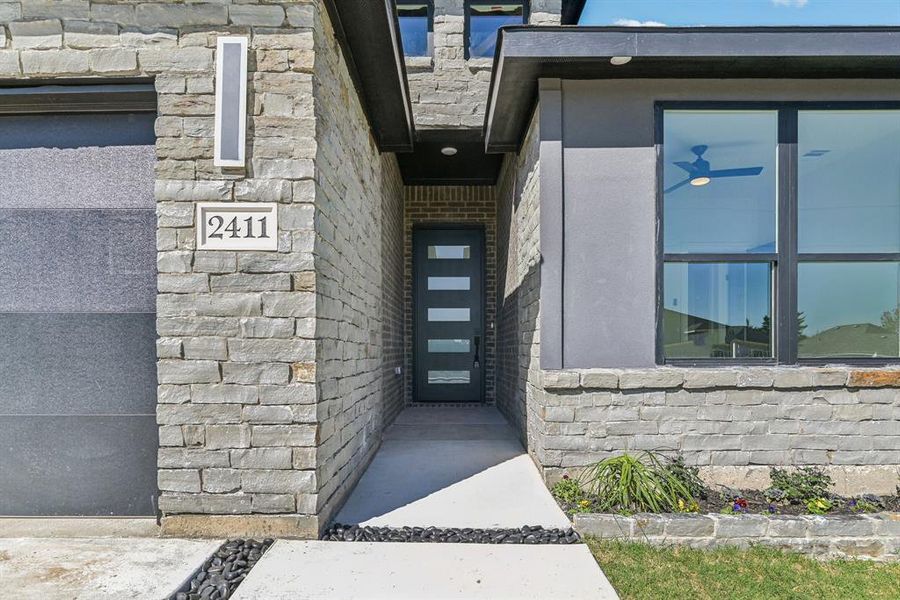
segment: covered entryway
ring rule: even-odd
[[[83,515],[150,515],[155,514],[157,430],[155,422],[156,389],[155,314],[156,282],[156,222],[154,192],[154,111],[142,111],[153,88],[144,84],[133,91],[124,86],[82,86],[0,90],[0,150],[0,406],[0,515],[34,516]],[[130,91],[144,100],[111,107],[116,98],[127,97]],[[52,114],[20,114],[37,113],[48,105]]]
[[[481,402],[484,398],[484,358],[485,354],[484,331],[484,231],[479,228],[424,228],[413,231],[415,299],[414,396],[416,402]]]

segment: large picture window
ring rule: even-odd
[[[661,105],[659,109],[661,146],[660,186],[659,359],[663,362],[707,364],[713,362],[777,363],[883,361],[900,358],[900,106],[798,104],[699,106],[695,104]]]

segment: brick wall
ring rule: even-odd
[[[491,74],[492,59],[485,57],[465,58],[464,35],[465,22],[464,11],[464,0],[434,0],[434,48],[432,57],[407,57],[406,62],[410,92],[416,128],[478,128],[483,125],[486,101]],[[561,0],[531,0],[529,23],[537,25],[549,25],[560,24]]]
[[[498,313],[497,406],[519,433],[523,442],[528,441],[527,412],[528,380],[539,368],[539,294],[540,290],[539,211],[539,132],[535,115],[520,153],[507,155],[496,188],[498,211],[497,307]],[[534,439],[527,444],[532,449]]]
[[[314,96],[316,108],[316,239],[314,247],[317,297],[316,350],[317,358],[316,379],[319,390],[317,418],[319,424],[317,467],[320,525],[327,520],[367,466],[380,441],[383,428],[393,420],[402,405],[399,377],[392,370],[402,364],[401,293],[402,271],[401,238],[403,189],[395,156],[378,154],[367,121],[326,16],[315,27],[315,51]]]
[[[407,186],[405,190],[404,213],[404,292],[405,338],[404,385],[407,402],[414,401],[413,391],[413,335],[412,234],[414,226],[422,224],[474,224],[483,226],[485,234],[485,257],[486,269],[484,286],[486,299],[485,316],[486,329],[485,338],[484,372],[486,402],[493,402],[495,396],[496,324],[496,292],[496,204],[493,188],[488,186]]]

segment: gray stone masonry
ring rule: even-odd
[[[319,393],[316,418],[319,425],[317,445],[317,491],[320,526],[331,517],[363,472],[380,444],[382,432],[398,413],[403,403],[401,379],[393,370],[401,365],[403,336],[401,312],[402,255],[397,252],[402,224],[403,188],[395,156],[379,154],[370,134],[366,118],[326,17],[320,12],[314,32],[317,152],[315,261],[317,322],[315,379]]]
[[[814,368],[614,369],[544,371],[532,382],[536,433],[542,439],[537,457],[550,481],[564,473],[617,453],[647,450],[678,451],[710,481],[739,487],[761,488],[768,485],[768,467],[788,465],[820,465],[832,474],[839,493],[893,493],[900,471],[900,369],[860,369],[845,367]]]
[[[900,561],[900,514],[887,512],[861,515],[810,516],[766,515],[733,515],[638,514],[630,517],[611,514],[575,514],[573,527],[583,535],[603,539],[621,539],[666,546],[687,546],[706,549],[724,546],[735,546],[746,548],[752,545],[761,545],[808,554],[817,558],[864,558],[885,561]]]
[[[527,385],[528,376],[539,368],[539,296],[540,292],[539,205],[540,182],[539,155],[539,131],[536,114],[520,153],[507,156],[495,189],[497,207],[497,333],[498,343],[497,374],[497,406],[518,432],[522,440],[533,452],[538,439],[529,439]]]
[[[464,0],[434,0],[434,18],[433,55],[429,57],[407,57],[406,62],[411,99],[416,127],[421,129],[438,128],[480,128],[483,123],[488,90],[491,75],[492,59],[479,57],[466,59],[464,43],[465,34]],[[529,25],[554,25],[560,22],[561,0],[530,0]]]

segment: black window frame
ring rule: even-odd
[[[464,47],[464,57],[466,61],[472,58],[491,58],[478,56],[474,57],[470,57],[470,37],[471,7],[476,6],[488,6],[500,4],[521,4],[523,12],[523,24],[528,24],[530,16],[530,0],[512,0],[505,2],[494,0],[465,0],[464,5],[464,37],[463,41]]]
[[[395,7],[398,26],[401,18],[402,18],[399,12],[402,7],[406,5],[416,5],[425,4],[427,12],[427,34],[433,38],[434,30],[434,0],[407,1],[399,0],[395,3]],[[433,57],[434,51],[433,45],[430,45],[428,53],[424,55],[408,55],[403,45],[402,34],[398,27],[398,35],[400,35],[401,47],[404,53],[404,58]]]
[[[656,361],[658,365],[694,367],[743,366],[809,366],[842,365],[877,366],[900,364],[900,358],[883,357],[871,358],[798,358],[799,334],[797,324],[797,288],[798,266],[800,262],[900,262],[900,253],[798,253],[798,113],[805,110],[900,110],[900,101],[656,101],[654,105],[654,143],[656,155]],[[776,248],[774,253],[688,253],[666,254],[664,250],[664,113],[668,110],[777,110],[777,156]],[[769,358],[665,358],[663,333],[663,269],[666,262],[699,263],[771,263],[774,276],[772,291],[773,356]]]

